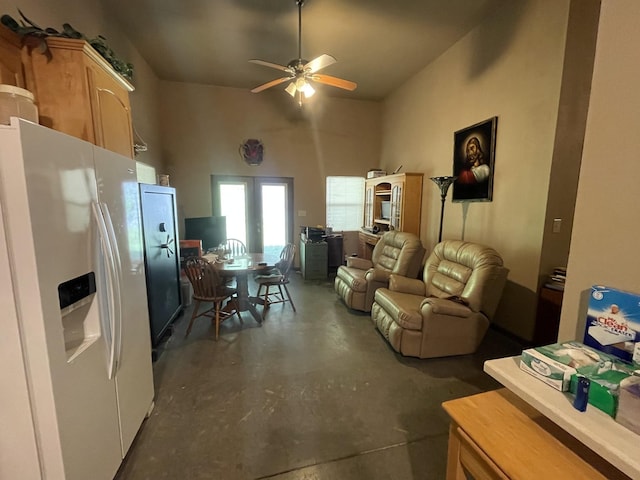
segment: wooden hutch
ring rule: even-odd
[[[379,235],[389,230],[396,230],[413,233],[419,236],[420,232],[422,197],[423,173],[398,173],[390,175],[367,179],[365,183],[364,226],[359,233],[358,255],[363,258],[370,259],[373,249],[379,238]]]

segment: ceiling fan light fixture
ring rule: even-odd
[[[285,89],[286,92],[293,97],[294,97],[297,89],[296,86],[296,82],[294,81],[290,83]]]
[[[305,96],[305,98],[309,98],[313,96],[315,94],[315,90],[310,84],[306,83],[303,89],[301,89],[302,92]]]
[[[315,94],[315,89],[311,85],[311,84],[307,82],[305,78],[301,77],[295,81],[295,86],[297,90],[304,94],[305,98],[309,98]]]

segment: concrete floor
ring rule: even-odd
[[[497,388],[498,384],[481,371],[484,360],[520,353],[523,347],[492,329],[475,355],[426,360],[402,357],[394,352],[375,328],[368,315],[348,310],[335,294],[332,281],[306,281],[294,273],[290,289],[298,311],[294,313],[289,305],[274,305],[261,328],[245,313],[242,326],[236,317],[222,324],[219,341],[214,341],[214,329],[206,318],[197,319],[189,338],[184,337],[192,306],[176,322],[173,336],[169,338],[154,366],[156,402],[152,415],[146,420],[116,479],[120,480],[165,479],[248,479],[311,480],[444,479],[448,433],[448,418],[440,406],[443,401]]]

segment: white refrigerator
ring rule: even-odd
[[[154,394],[138,189],[135,161],[50,129],[14,118],[9,126],[0,125],[0,308],[3,315],[0,354],[0,478],[87,480],[113,479],[145,417],[153,407]]]

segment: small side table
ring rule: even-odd
[[[328,265],[329,269],[336,269],[343,264],[343,239],[342,235],[331,235],[326,237],[326,241],[328,245]]]
[[[536,346],[551,344],[557,341],[563,297],[563,291],[543,285],[539,293],[533,341]]]

